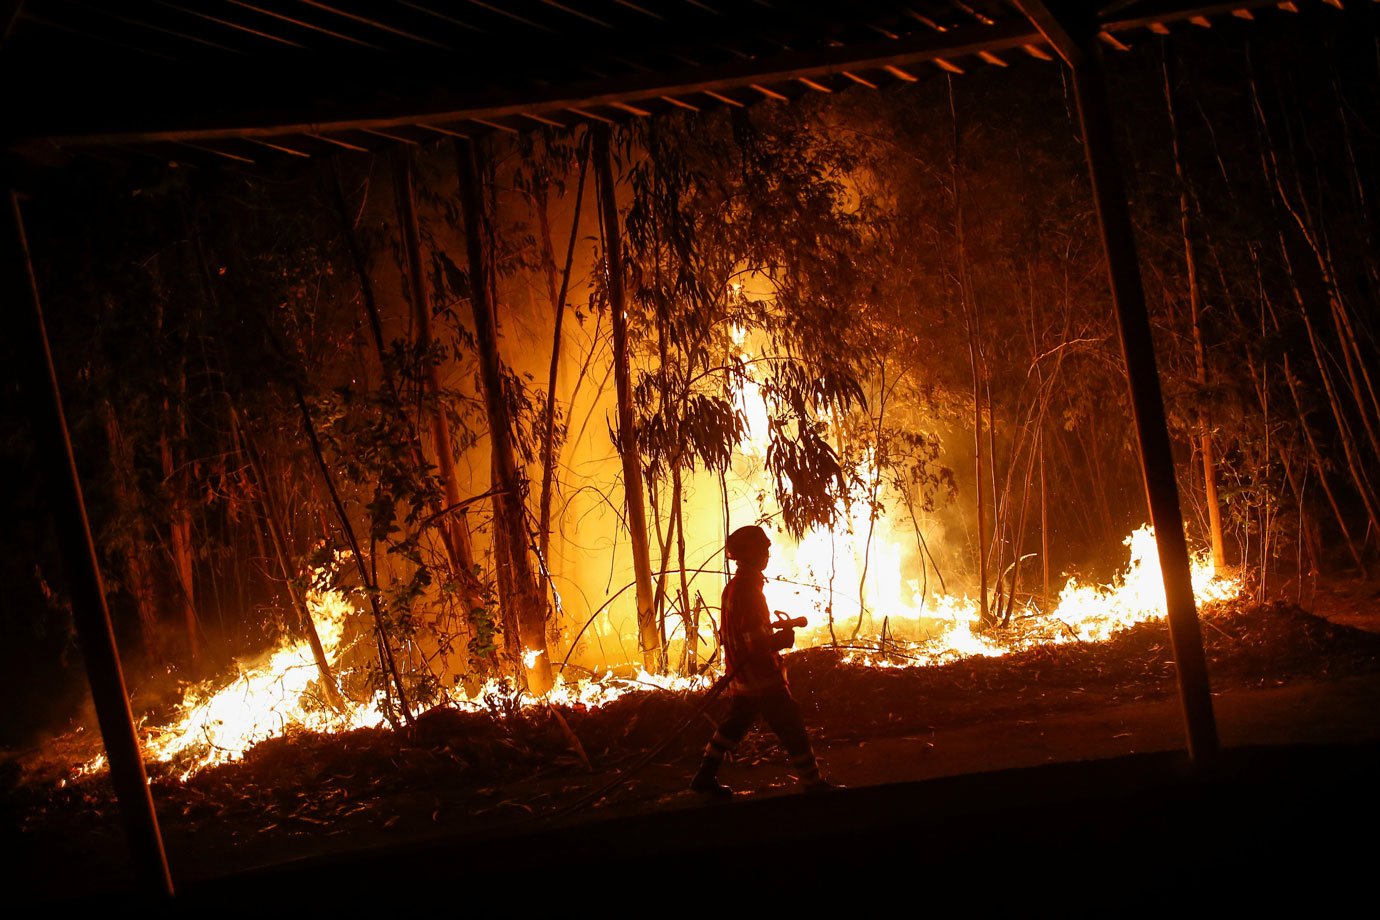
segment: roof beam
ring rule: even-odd
[[[536,116],[561,118],[560,114],[670,100],[672,105],[701,94],[716,98],[747,91],[760,98],[755,86],[812,82],[824,85],[830,77],[857,80],[856,73],[886,71],[900,79],[913,79],[915,65],[954,66],[965,56],[993,56],[1005,50],[1023,50],[1037,57],[1050,45],[1063,57],[1077,52],[1073,37],[1051,10],[1050,0],[1016,0],[1031,18],[990,25],[976,23],[885,39],[681,68],[567,82],[555,80],[525,83],[511,74],[475,66],[490,85],[459,88],[428,79],[455,73],[453,57],[420,55],[405,83],[367,98],[350,91],[355,84],[321,85],[317,97],[289,99],[273,95],[270,88],[292,85],[292,72],[264,71],[249,75],[251,82],[228,88],[226,98],[206,103],[210,78],[225,80],[222,72],[170,82],[154,71],[132,75],[100,100],[91,100],[88,83],[46,92],[26,110],[11,113],[4,133],[12,150],[160,142],[204,141],[236,137],[267,138],[368,129],[372,130]],[[1237,0],[1223,4],[1164,0],[1155,4],[1136,4],[1127,18],[1087,19],[1089,33],[1122,31],[1219,12],[1276,5],[1277,0]],[[412,87],[429,83],[436,87],[423,96]]]
[[[1158,0],[1160,1],[1135,4],[1135,16],[1105,20],[1101,24],[1104,29],[1120,31],[1130,29],[1149,28],[1156,24],[1217,16],[1235,15],[1239,11],[1275,7],[1279,5],[1278,0],[1237,0],[1233,2],[1187,2],[1183,0]]]
[[[254,111],[264,103],[251,93],[242,105],[190,106],[175,98],[158,105],[138,86],[121,95],[140,103],[123,112],[103,104],[81,118],[70,112],[50,125],[24,124],[23,118],[11,121],[8,133],[15,141],[12,148],[43,140],[63,147],[157,141],[208,140],[229,137],[265,137],[365,129],[386,129],[415,124],[452,123],[478,118],[491,119],[527,113],[545,114],[699,94],[723,94],[761,84],[822,79],[849,71],[880,70],[1019,47],[1039,40],[1039,34],[1026,23],[1020,21],[994,26],[977,25],[889,40],[774,55],[670,72],[640,73],[574,84],[521,86],[502,80],[509,88],[433,94],[424,99],[283,103]],[[56,116],[51,105],[35,110],[32,121]],[[163,92],[195,91],[188,80]],[[271,84],[270,73],[260,76]]]
[[[1083,57],[1082,46],[1071,30],[1067,19],[1056,16],[1045,0],[1013,0],[1014,4],[1039,32],[1045,40],[1068,65],[1075,66],[1082,63]]]

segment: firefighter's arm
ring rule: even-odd
[[[779,648],[776,644],[779,637],[769,628],[762,627],[755,624],[743,631],[744,646],[749,653],[755,655],[765,655]]]
[[[778,648],[776,642],[778,637],[772,629],[765,597],[759,593],[746,599],[742,629],[743,644],[751,655],[769,655]]]

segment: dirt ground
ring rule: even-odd
[[[367,730],[336,736],[299,735],[261,744],[239,763],[203,772],[186,783],[155,774],[152,784],[175,878],[190,884],[299,859],[461,835],[479,838],[532,826],[690,812],[707,806],[684,788],[722,701],[697,716],[701,696],[657,691],[630,695],[600,710],[563,710],[563,719],[580,742],[582,758],[556,719],[540,711],[513,716],[432,711],[407,732]],[[846,664],[833,651],[811,650],[791,655],[791,681],[805,711],[824,774],[852,789],[1183,749],[1184,733],[1166,627],[1161,623],[1138,626],[1104,643],[1040,648],[997,659],[968,659],[939,667],[879,669]],[[1289,603],[1236,603],[1205,613],[1204,630],[1220,737],[1226,749],[1268,745],[1380,743],[1380,585],[1357,583],[1309,593],[1306,610]],[[11,831],[10,889],[38,902],[128,889],[130,873],[114,802],[102,778],[57,785],[59,756],[14,751],[4,762],[6,825]],[[721,776],[739,792],[727,808],[798,794],[771,737],[756,731]],[[635,767],[627,781],[603,797],[595,794]],[[687,721],[690,727],[668,744],[662,743]]]

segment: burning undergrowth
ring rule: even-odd
[[[298,730],[258,743],[236,762],[210,767],[184,781],[172,769],[154,767],[152,784],[161,812],[196,826],[211,818],[267,835],[280,830],[342,834],[354,821],[390,827],[401,820],[427,825],[443,812],[476,820],[528,813],[561,804],[560,790],[584,789],[593,773],[621,769],[664,741],[699,705],[702,693],[649,688],[630,690],[603,705],[526,706],[494,696],[486,709],[437,708],[421,714],[407,730],[372,727],[330,734]],[[823,742],[925,733],[1018,716],[1033,718],[1102,704],[1173,698],[1176,684],[1167,630],[1162,622],[1146,622],[1124,629],[1106,641],[1041,645],[994,658],[974,657],[926,667],[877,668],[850,661],[848,653],[828,648],[806,649],[790,657],[790,678],[816,736]],[[1231,601],[1205,610],[1203,634],[1215,691],[1380,673],[1380,636],[1333,624],[1291,605]],[[12,792],[27,830],[35,831],[114,809],[105,775],[60,782],[59,752],[49,751],[46,763],[30,763],[28,781]],[[656,762],[690,767],[712,727],[703,719],[660,751]],[[738,756],[747,758],[776,757],[768,735],[753,733]]]
[[[237,663],[233,674],[187,688],[172,714],[147,715],[141,728],[151,775],[187,779],[208,768],[233,762],[267,741],[303,733],[334,734],[398,723],[385,693],[350,697],[323,692],[348,673],[339,667],[349,619],[358,615],[347,596],[320,570],[305,600],[319,648],[291,635],[255,660]],[[999,657],[1046,646],[1102,641],[1135,624],[1163,618],[1163,581],[1152,529],[1144,526],[1128,537],[1129,559],[1125,569],[1105,586],[1071,579],[1046,611],[1032,600],[1018,610],[1013,606],[1002,624],[983,627],[979,605],[969,596],[917,595],[911,603],[895,598],[877,636],[859,638],[860,616],[850,637],[821,598],[797,597],[786,605],[808,610],[807,625],[796,639],[806,661],[826,646],[835,662],[879,670],[932,667],[974,658]],[[652,687],[670,691],[703,690],[718,676],[712,659],[707,670],[695,676],[628,672],[616,677],[612,672],[562,679],[544,699],[517,693],[509,681],[493,680],[473,693],[444,691],[431,701],[431,709],[514,717],[526,709],[557,707],[581,712],[607,707],[629,693]],[[1229,573],[1218,573],[1204,556],[1193,560],[1193,584],[1199,603],[1209,605],[1239,597],[1242,585]],[[90,736],[73,740],[73,750],[91,746],[76,773],[98,773],[106,767]],[[336,661],[334,676],[326,660]]]

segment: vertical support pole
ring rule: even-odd
[[[1155,533],[1165,587],[1169,628],[1187,734],[1189,757],[1197,764],[1209,764],[1218,752],[1218,738],[1196,605],[1171,447],[1126,192],[1115,147],[1105,83],[1092,36],[1074,41],[1079,52],[1070,59],[1084,143],[1105,250],[1128,380],[1151,519]]]
[[[61,550],[74,619],[112,778],[140,882],[147,891],[171,898],[173,886],[135,729],[68,430],[17,195],[10,190],[3,242],[4,288],[18,305],[11,314],[20,328],[15,350],[21,381],[30,404],[35,437]]]

